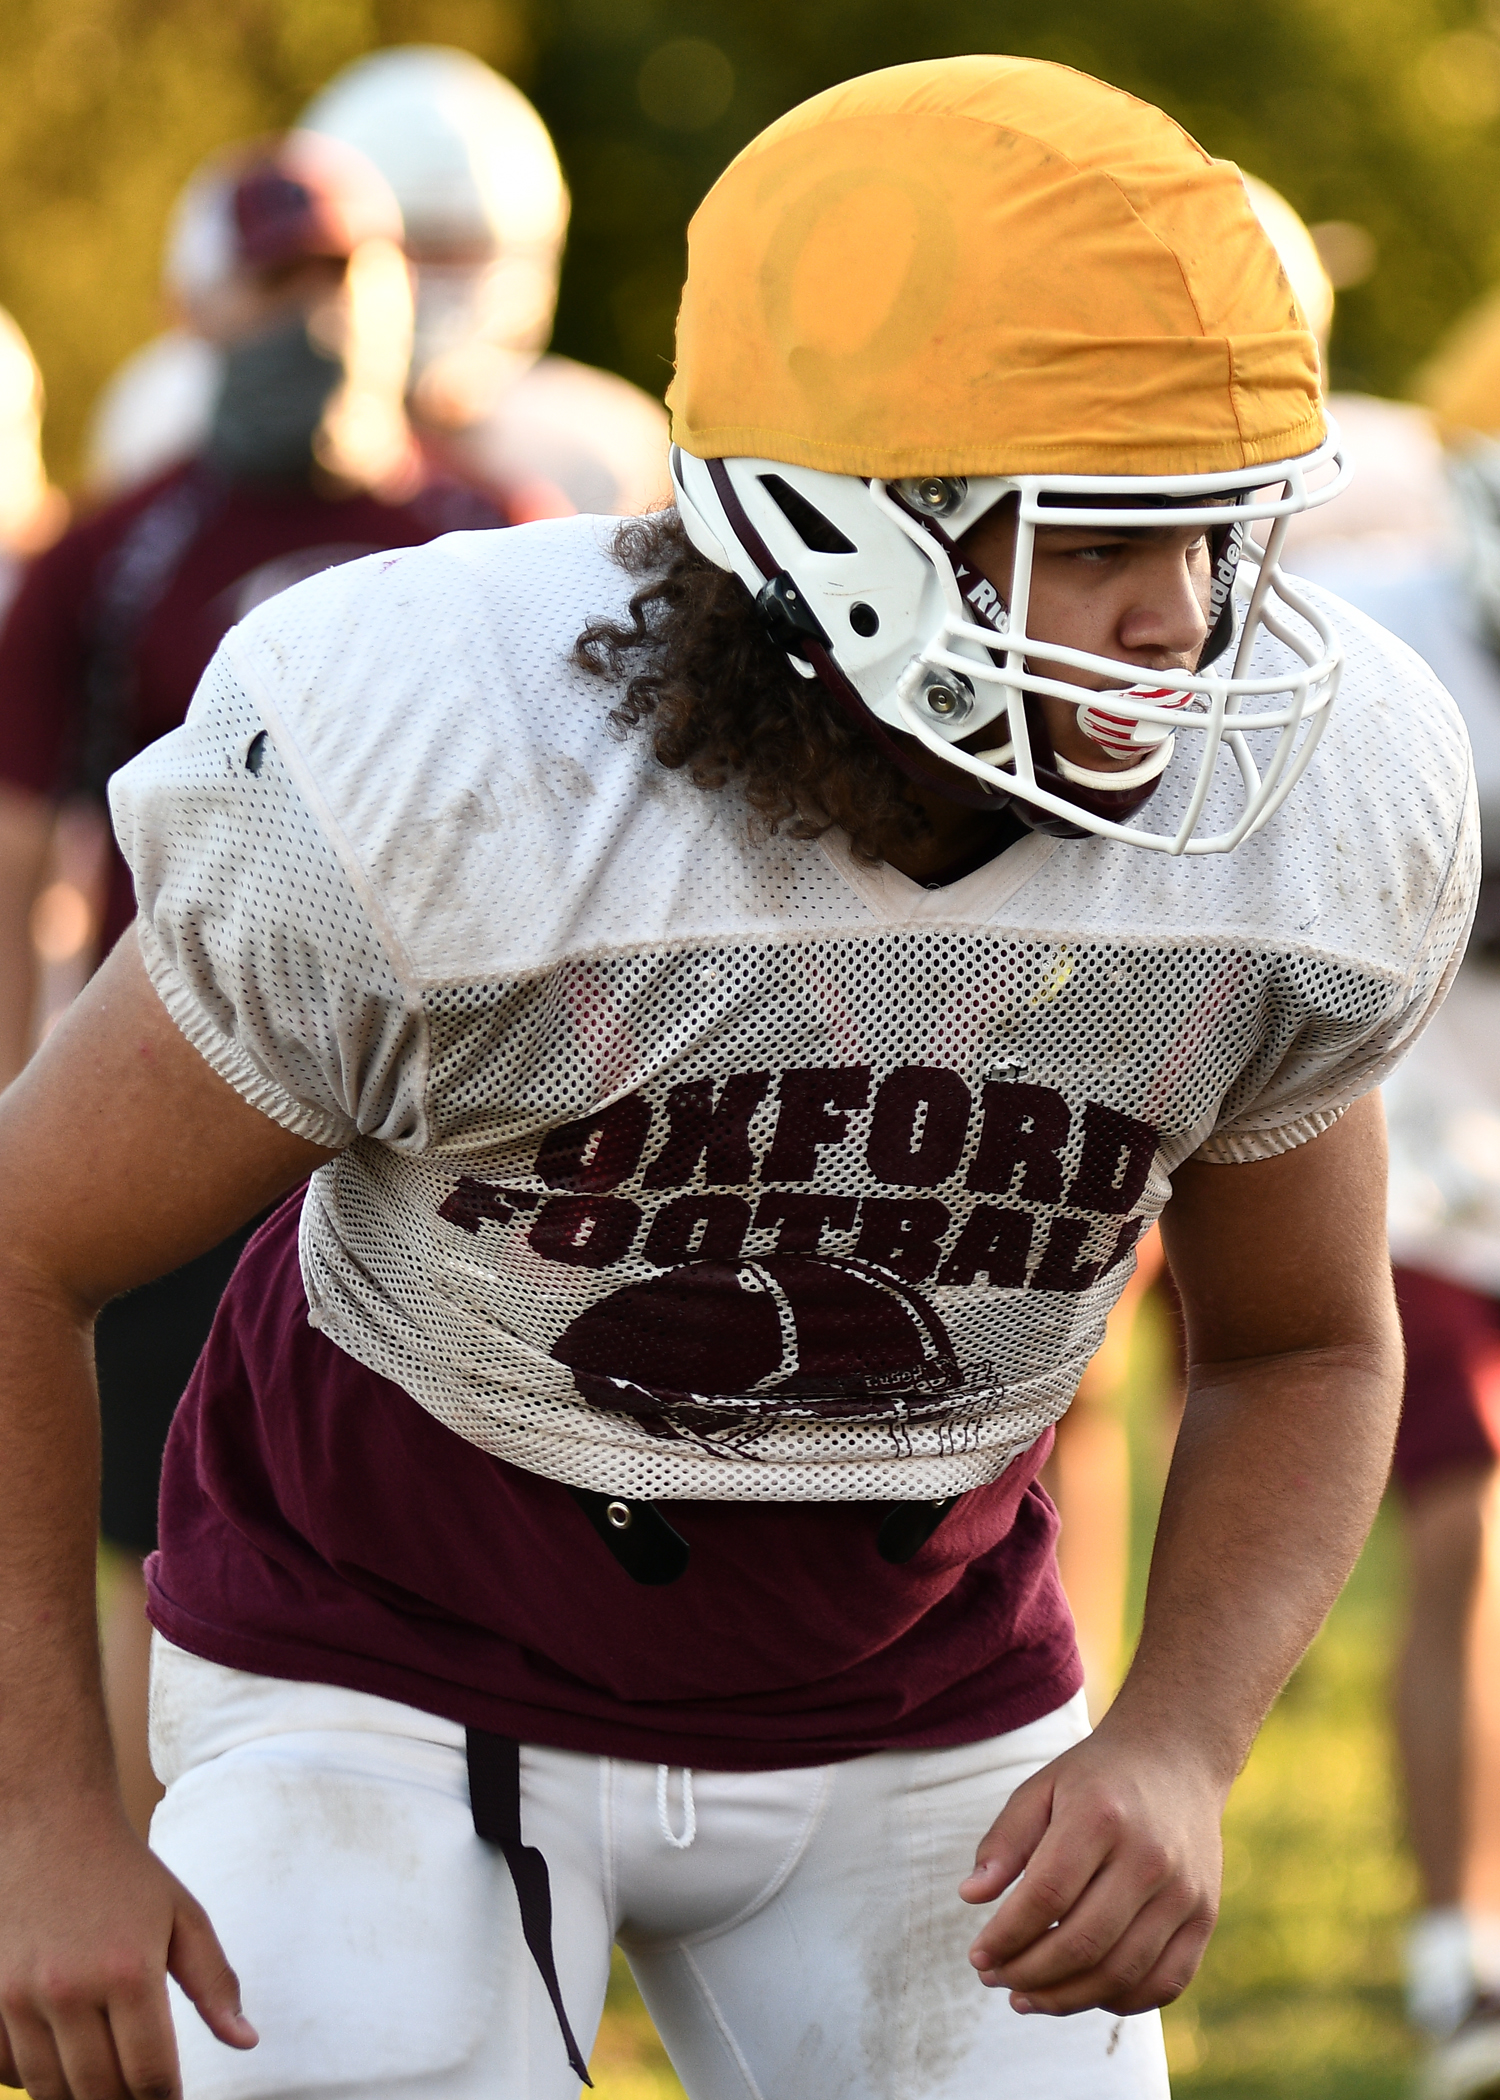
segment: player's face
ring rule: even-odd
[[[1200,527],[1163,526],[1114,531],[1095,528],[1037,527],[1026,625],[1029,635],[1118,660],[1158,675],[1195,669],[1207,635],[1212,562],[1207,536]],[[973,528],[962,541],[962,552],[1009,604],[1016,536],[1015,502],[1009,501]],[[1047,696],[1042,701],[1055,751],[1075,763],[1096,770],[1122,770],[1138,761],[1110,756],[1079,728],[1075,707]],[[1108,687],[1110,680],[1032,654],[1029,667],[1060,682],[1096,690]]]

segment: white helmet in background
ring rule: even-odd
[[[163,284],[168,296],[196,331],[212,340],[219,332],[222,295],[246,272],[275,268],[321,255],[346,261],[370,241],[400,247],[404,234],[402,214],[390,188],[367,157],[340,140],[296,128],[284,136],[235,145],[209,156],[192,174],[173,206],[164,249]]]
[[[1335,289],[1309,228],[1292,205],[1268,183],[1241,170],[1243,183],[1255,215],[1274,247],[1325,362],[1335,303]]]
[[[413,402],[423,418],[453,429],[473,421],[540,355],[550,335],[569,208],[568,193],[547,128],[522,93],[470,53],[438,46],[409,46],[378,51],[351,64],[310,103],[299,123],[359,149],[380,170],[395,193],[405,221],[407,254],[415,269],[417,306]]]

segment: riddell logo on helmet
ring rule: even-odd
[[[1234,586],[1244,542],[1244,528],[1237,521],[1227,533],[1216,560],[1210,591],[1210,599],[1207,617],[1211,631],[1228,601]]]
[[[1005,611],[993,584],[987,579],[980,576],[966,593],[966,600],[982,617],[994,624],[995,616]],[[960,582],[964,572],[960,570]]]
[[[1083,1292],[1125,1256],[1143,1227],[1136,1209],[1160,1140],[1153,1126],[1095,1101],[1075,1109],[1055,1088],[1012,1081],[987,1081],[977,1102],[960,1074],[938,1066],[902,1066],[877,1082],[869,1066],[847,1065],[785,1071],[734,1074],[679,1083],[656,1105],[639,1091],[547,1134],[533,1170],[554,1196],[463,1177],[438,1214],[471,1235],[524,1220],[530,1247],[549,1261],[597,1271],[633,1258],[653,1267],[837,1254],[911,1283]],[[866,1184],[867,1195],[810,1188],[830,1166],[844,1188]],[[881,1187],[945,1193],[884,1195]]]

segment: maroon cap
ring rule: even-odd
[[[180,201],[168,245],[167,276],[170,287],[188,300],[240,269],[269,269],[314,257],[347,258],[362,242],[379,237],[400,244],[403,231],[400,209],[388,184],[369,161],[354,148],[317,134],[299,131],[220,153],[194,175]]]
[[[305,182],[288,175],[271,163],[247,171],[235,188],[232,204],[241,261],[256,267],[272,266],[301,257],[348,255],[349,247],[346,224],[332,201]]]

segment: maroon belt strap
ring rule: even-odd
[[[516,1890],[524,1939],[553,2005],[570,2066],[585,2086],[593,2085],[566,2013],[556,1970],[552,1942],[552,1906],[548,1868],[542,1851],[523,1842],[520,1815],[520,1746],[518,1741],[472,1728],[466,1731],[467,1767],[474,1829],[481,1839],[498,1847],[504,1856]]]

